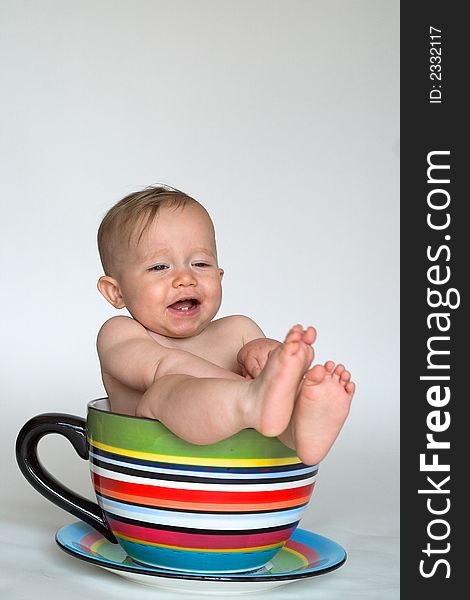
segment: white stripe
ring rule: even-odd
[[[209,514],[174,512],[142,507],[130,506],[100,497],[100,504],[106,512],[122,517],[154,524],[201,529],[230,530],[259,529],[284,525],[299,521],[306,508],[302,507],[291,510],[256,514],[249,513],[229,514],[213,513]]]
[[[138,477],[104,469],[93,464],[90,464],[91,471],[100,476],[128,483],[142,484],[175,489],[217,491],[233,491],[244,492],[269,491],[289,489],[306,486],[315,482],[316,476],[311,477],[297,481],[276,483],[256,484],[221,484],[184,482]]]
[[[90,451],[90,456],[102,462],[109,464],[152,473],[156,473],[197,477],[217,478],[254,479],[288,477],[312,473],[317,467],[308,467],[301,469],[262,473],[253,473],[215,472],[197,471],[181,470],[158,467],[153,467],[120,461],[101,456]]]

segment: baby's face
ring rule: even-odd
[[[151,331],[172,338],[185,338],[195,336],[204,330],[216,314],[220,306],[222,296],[221,281],[224,271],[218,267],[212,224],[204,210],[197,205],[189,204],[180,209],[161,207],[156,218],[143,235],[137,246],[132,246],[120,263],[118,279],[124,304],[134,318]]]

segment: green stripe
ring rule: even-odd
[[[189,443],[177,437],[161,423],[157,421],[120,415],[95,409],[89,407],[87,424],[89,440],[117,447],[140,452],[146,452],[158,454],[172,454],[176,456],[191,456],[229,458],[238,459],[242,458],[296,457],[296,453],[288,448],[277,439],[264,437],[253,429],[245,429],[231,437],[215,444],[202,446]]]

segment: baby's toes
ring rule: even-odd
[[[350,382],[346,383],[345,388],[346,392],[352,397],[355,391],[355,385],[353,382],[349,381]]]
[[[308,385],[316,385],[322,382],[326,374],[326,370],[324,366],[320,365],[316,365],[306,372],[304,382]]]
[[[312,346],[307,344],[303,343],[303,350],[306,362],[307,368],[309,367],[313,360],[314,356],[314,351]]]
[[[333,375],[333,377],[339,381],[342,374],[345,370],[345,369],[344,365],[340,364],[338,364],[334,370]]]
[[[340,382],[344,384],[345,384],[350,381],[351,375],[349,371],[345,370],[341,373],[340,378]]]
[[[302,332],[303,330],[301,325],[296,325],[290,329],[284,341],[287,343],[291,342],[298,341],[301,339]]]
[[[331,375],[333,372],[335,365],[336,364],[332,361],[327,361],[324,366],[325,366],[326,371]]]
[[[309,326],[302,334],[302,340],[307,344],[313,344],[316,338],[317,333],[315,329],[311,326]]]

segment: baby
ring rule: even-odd
[[[108,211],[99,228],[98,244],[105,275],[98,280],[98,290],[116,309],[126,308],[132,317],[116,316],[105,322],[98,335],[97,345],[104,385],[114,412],[159,420],[178,436],[194,444],[211,444],[226,438],[245,428],[253,428],[265,436],[277,437],[307,464],[316,464],[324,458],[337,436],[348,414],[355,387],[344,367],[330,362],[310,368],[314,355],[312,345],[317,334],[313,327],[293,326],[283,342],[266,338],[256,323],[248,317],[237,315],[213,320],[221,304],[223,271],[218,264],[214,228],[209,214],[196,200],[177,190],[164,186],[154,186],[127,196]]]

